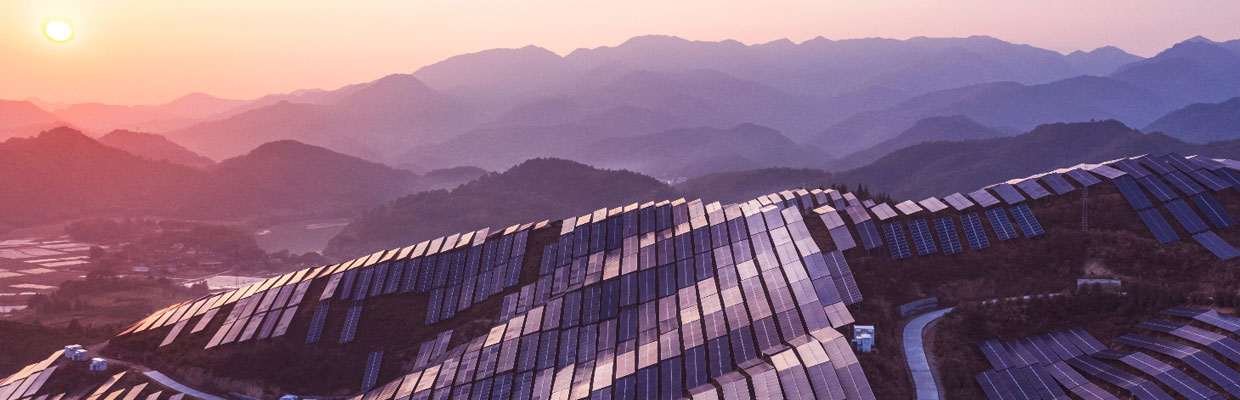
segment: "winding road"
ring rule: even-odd
[[[902,339],[905,355],[915,384],[916,400],[936,400],[940,399],[939,389],[936,383],[933,371],[930,367],[923,340],[925,328],[931,323],[952,310],[952,308],[945,308],[917,316],[906,324],[903,332]]]

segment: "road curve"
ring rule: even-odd
[[[914,381],[916,396],[917,400],[936,400],[940,399],[938,387],[926,353],[923,341],[925,327],[930,323],[951,311],[953,308],[945,308],[917,316],[905,325],[902,340],[906,359]]]

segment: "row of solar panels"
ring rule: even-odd
[[[607,235],[609,221],[624,221],[623,215],[592,224],[584,235],[576,229],[585,225],[573,221],[574,228],[561,231],[576,242],[605,243],[593,253],[588,248],[567,265],[553,266],[559,259],[546,254],[569,250],[562,239],[546,248],[540,273],[570,267],[569,276],[598,276],[597,280],[581,279],[563,294],[539,296],[550,291],[547,279],[555,276],[554,271],[505,298],[502,313],[514,314],[507,324],[498,326],[479,344],[451,351],[447,359],[423,371],[438,368],[439,380],[450,379],[440,389],[458,394],[462,390],[493,399],[530,393],[597,392],[625,398],[677,397],[755,362],[768,366],[792,342],[812,334],[829,339],[836,351],[848,353],[811,359],[784,356],[790,386],[781,394],[845,398],[828,393],[852,393],[848,398],[872,398],[863,374],[842,337],[831,328],[853,322],[842,305],[839,284],[830,278],[848,268],[840,253],[822,255],[806,229],[799,208],[736,206],[733,218],[715,221],[717,226],[731,226],[701,251],[694,250],[691,231],[682,228],[660,239],[668,244],[659,248],[647,234],[646,247],[641,240],[620,239],[621,246],[608,252],[606,240],[594,240],[595,234]],[[651,250],[655,262],[630,268],[590,260]],[[474,366],[469,379],[441,378],[445,368],[460,368],[461,362]],[[378,398],[400,397],[396,382],[378,388]],[[669,202],[684,205],[686,210],[724,210],[717,203],[697,208],[700,202]],[[816,367],[831,360],[831,368],[794,369],[795,364]],[[677,260],[676,242],[691,257]],[[660,266],[658,253],[673,255]]]
[[[62,352],[58,352],[42,362],[30,365],[18,373],[11,376],[0,382],[0,400],[59,400],[73,398],[119,400],[183,400],[187,395],[175,390],[158,387],[147,382],[124,386],[117,385],[128,373],[121,372],[110,377],[94,388],[83,388],[72,394],[62,393],[43,393],[44,385],[58,369],[63,374],[77,374],[82,373],[70,368],[61,369],[57,366],[51,364],[61,358]],[[56,378],[62,382],[83,380],[81,376],[63,377]]]
[[[1082,398],[1117,398],[1076,373],[1072,368],[1107,382],[1128,392],[1133,397],[1144,399],[1173,399],[1155,381],[1160,382],[1179,396],[1191,399],[1220,399],[1224,397],[1181,370],[1141,351],[1108,349],[1086,332],[1078,328],[1001,343],[990,339],[978,345],[994,369],[975,375],[989,399],[1051,399],[1066,398],[1063,387]],[[1179,342],[1136,334],[1126,334],[1116,339],[1117,343],[1165,355],[1179,360],[1231,396],[1240,396],[1240,374],[1204,351]],[[1161,320],[1152,320],[1138,324],[1139,328],[1161,333],[1204,346],[1234,362],[1240,361],[1240,344],[1232,338],[1187,324]],[[1165,313],[1185,317],[1214,322],[1213,326],[1235,327],[1240,325],[1236,319],[1220,316],[1216,313],[1189,309],[1172,309]],[[1113,360],[1154,379],[1150,381],[1101,360]],[[1047,372],[1055,381],[1046,379]]]
[[[1211,224],[1215,229],[1224,229],[1236,225],[1236,221],[1219,203],[1211,193],[1230,189],[1240,190],[1240,173],[1218,161],[1197,157],[1186,159],[1177,155],[1168,155],[1157,157],[1147,155],[1139,157],[1114,161],[1107,176],[1112,180],[1146,226],[1160,243],[1167,243],[1179,240],[1179,236],[1145,192],[1152,194],[1193,239],[1220,258],[1226,260],[1240,256],[1240,250],[1227,243],[1209,228]],[[1195,204],[1201,215],[1188,203],[1189,198]]]

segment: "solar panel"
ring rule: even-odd
[[[883,230],[889,249],[892,258],[897,260],[909,257],[912,254],[905,239],[902,224],[898,221],[883,225]]]
[[[1210,193],[1202,193],[1192,197],[1193,201],[1215,228],[1222,229],[1236,225],[1236,221],[1221,205]]]
[[[1167,202],[1166,207],[1183,227],[1190,233],[1198,233],[1209,229],[1205,222],[1194,212],[1182,198],[1168,203]]]
[[[1175,171],[1164,176],[1165,179],[1182,192],[1190,196],[1195,195],[1204,191],[1204,188],[1203,188],[1182,172]]]
[[[962,252],[962,246],[959,240],[953,217],[949,216],[935,219],[934,226],[939,238],[942,248],[943,253],[949,255]]]
[[[1150,175],[1151,173],[1143,167],[1142,167],[1137,163],[1129,159],[1121,159],[1112,163],[1111,166],[1117,168],[1122,171],[1135,178],[1141,178]]]
[[[999,200],[992,195],[984,189],[982,189],[969,193],[968,196],[979,205],[982,207],[989,207],[999,203]]]
[[[1150,175],[1137,180],[1144,188],[1154,195],[1155,198],[1162,202],[1167,202],[1179,196],[1165,184],[1155,175]]]
[[[1222,260],[1229,260],[1240,255],[1240,251],[1225,241],[1211,230],[1193,235],[1194,239],[1213,253]]]
[[[1048,191],[1038,183],[1036,179],[1027,179],[1016,184],[1016,186],[1022,190],[1030,199],[1039,199],[1050,195],[1050,192]]]
[[[1137,158],[1137,161],[1142,165],[1158,174],[1165,174],[1171,172],[1173,169],[1162,160],[1153,158],[1148,156],[1142,156]]]
[[[308,344],[317,343],[320,339],[328,311],[329,305],[328,303],[324,303],[316,308],[313,315],[310,328],[307,335],[306,342]]]
[[[932,213],[940,211],[949,208],[947,204],[937,198],[933,197],[929,197],[917,203],[928,211]]]
[[[1000,342],[994,339],[989,339],[979,344],[980,349],[987,360],[988,360],[995,370],[1004,370],[1016,366],[1013,356],[1004,348]]]
[[[937,252],[937,248],[930,232],[928,223],[923,219],[909,221],[909,229],[919,256],[923,256]]]
[[[906,200],[906,201],[899,203],[895,206],[899,211],[905,215],[910,215],[914,214],[923,210],[919,205],[910,200]]]
[[[1210,158],[1194,155],[1187,158],[1188,161],[1201,167],[1209,170],[1214,171],[1224,168],[1226,168],[1226,166],[1218,161]]]
[[[1215,175],[1221,178],[1226,182],[1230,184],[1230,186],[1240,191],[1240,172],[1237,171],[1230,168],[1225,168],[1214,171]]]
[[[1087,167],[1088,172],[1094,173],[1113,180],[1119,178],[1120,176],[1124,176],[1129,175],[1125,172],[1105,165],[1096,165],[1094,166]]]
[[[873,206],[870,210],[881,221],[885,221],[889,219],[894,218],[898,215],[896,213],[891,207],[891,206],[885,203],[884,203]]]
[[[961,216],[962,225],[966,235],[966,239],[973,250],[980,250],[989,247],[989,241],[982,224],[981,219],[977,212]]]
[[[863,298],[850,267],[842,253],[838,251],[822,254],[832,279],[836,281],[837,289],[842,285],[844,289],[838,291],[844,303],[849,305],[859,303]]]
[[[1083,187],[1088,187],[1101,182],[1093,173],[1080,169],[1073,169],[1065,172],[1065,175],[1071,178]]]
[[[1015,229],[1012,225],[1011,221],[1002,207],[998,207],[985,210],[987,219],[999,240],[1003,241],[1017,238]]]
[[[1177,154],[1172,153],[1161,156],[1160,159],[1164,161],[1171,166],[1180,171],[1186,173],[1202,168],[1189,162],[1181,156]]]
[[[1070,192],[1076,189],[1060,174],[1056,173],[1049,173],[1039,178],[1042,182],[1049,186],[1055,194],[1062,195]]]
[[[364,391],[369,390],[375,386],[377,382],[378,374],[382,360],[383,354],[383,350],[381,349],[369,353],[367,359],[361,389]]]
[[[1027,199],[1011,184],[1002,183],[993,186],[991,189],[995,191],[1003,200],[1006,204],[1016,204]]]
[[[865,249],[870,250],[882,246],[883,242],[878,233],[877,229],[873,220],[867,220],[856,225],[859,236]]]
[[[1032,212],[1027,204],[1020,204],[1011,208],[1013,216],[1025,237],[1030,238],[1043,234],[1044,230]]]
[[[1135,210],[1143,210],[1152,207],[1153,203],[1146,197],[1135,180],[1129,176],[1121,176],[1113,180],[1113,181],[1125,198],[1133,208]]]
[[[1175,241],[1179,239],[1178,235],[1174,231],[1156,208],[1143,210],[1138,212],[1138,215],[1160,243],[1167,243]]]
[[[963,211],[974,204],[966,197],[960,193],[954,193],[943,198],[945,201],[958,211]]]
[[[1218,176],[1208,170],[1202,169],[1188,173],[1188,175],[1201,184],[1213,191],[1220,191],[1230,187],[1230,184]]]
[[[352,341],[355,336],[362,309],[362,305],[355,305],[348,310],[346,316],[343,328],[342,329],[339,343],[347,343]]]

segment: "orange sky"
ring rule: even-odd
[[[646,34],[669,34],[697,40],[737,39],[748,44],[788,38],[798,42],[818,36],[830,38],[987,35],[1064,52],[1111,44],[1146,57],[1176,42],[1199,34],[1218,41],[1240,38],[1240,1],[1230,0],[806,0],[796,1],[776,0],[524,0],[264,1],[117,0],[105,1],[15,0],[0,2],[0,99],[21,99],[32,96],[52,101],[133,104],[164,102],[196,90],[227,98],[253,98],[267,93],[319,87],[332,88],[399,72],[408,72],[452,55],[499,47],[519,47],[534,43],[563,55],[576,48],[619,44],[629,37]],[[44,19],[60,16],[74,21],[77,37],[64,45],[50,42],[40,32]]]

